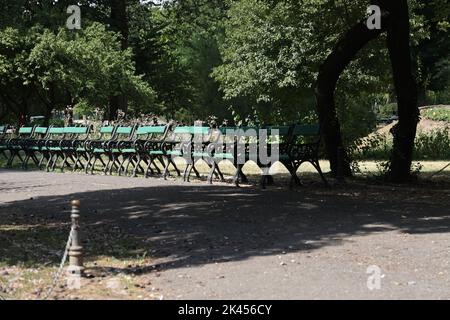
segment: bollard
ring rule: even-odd
[[[69,257],[69,266],[67,271],[69,275],[75,275],[82,276],[84,269],[83,263],[82,246],[80,246],[79,220],[80,218],[80,200],[74,200],[71,202],[72,208],[71,212],[72,228],[72,240],[70,248],[68,253]]]

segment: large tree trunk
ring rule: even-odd
[[[411,166],[414,147],[414,143],[419,117],[419,111],[417,101],[417,85],[412,73],[412,65],[410,47],[410,27],[408,5],[407,0],[396,0],[389,3],[389,9],[395,16],[389,26],[387,40],[394,78],[394,83],[397,95],[399,121],[391,131],[394,137],[394,143],[389,172],[388,177],[391,181],[398,182],[405,182],[411,179]]]
[[[125,94],[120,94],[115,96],[110,97],[109,102],[109,107],[108,120],[116,120],[118,115],[118,111],[119,109],[126,113],[128,108],[128,100]]]
[[[324,137],[327,152],[332,172],[337,177],[347,176],[351,174],[349,161],[342,142],[339,121],[337,117],[334,96],[336,85],[341,73],[354,58],[358,51],[383,31],[388,30],[387,42],[393,71],[395,88],[397,93],[399,122],[392,130],[394,137],[394,145],[388,177],[393,181],[401,182],[409,180],[416,132],[419,115],[417,103],[417,85],[411,71],[412,67],[410,47],[410,29],[408,5],[407,0],[390,1],[386,0],[373,1],[382,8],[382,28],[378,30],[369,30],[364,22],[352,27],[338,43],[333,51],[327,58],[320,68],[315,90],[318,111]]]
[[[123,50],[128,47],[129,27],[128,28],[127,7],[126,0],[110,0],[111,15],[110,13],[111,26],[113,30],[120,33],[122,37],[121,40],[121,46]],[[110,97],[109,106],[108,120],[115,120],[117,117],[117,111],[120,109],[125,112],[127,111],[128,107],[128,102],[126,96],[121,94],[114,96]]]
[[[380,35],[383,30],[369,30],[365,20],[350,29],[343,38],[339,41],[334,49],[321,66],[315,87],[316,104],[324,138],[327,155],[330,162],[331,171],[333,175],[339,178],[346,176],[351,176],[351,172],[350,163],[345,149],[343,145],[342,140],[339,121],[336,112],[334,95],[338,79],[343,71],[354,58],[358,51],[366,45],[370,41]],[[382,22],[382,26],[387,24],[387,14],[385,14]]]

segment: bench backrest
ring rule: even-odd
[[[320,125],[316,124],[311,125],[307,125],[297,124],[298,125],[294,125],[293,134],[295,136],[319,136],[320,134]]]
[[[37,127],[34,129],[33,138],[36,139],[42,139],[46,137],[48,132],[49,127]]]
[[[138,135],[151,134],[162,134],[166,132],[167,126],[143,126],[138,128],[137,133]]]
[[[189,142],[195,139],[206,141],[210,139],[211,130],[209,127],[197,126],[178,126],[173,129],[173,131],[169,133],[167,139],[171,141],[182,142]]]
[[[49,127],[36,127],[34,131],[35,134],[45,134],[43,135],[47,134],[48,128]]]
[[[218,128],[224,136],[223,141],[228,142],[232,142],[229,140],[236,141],[238,138],[240,143],[256,143],[258,138],[260,127],[242,126],[240,127],[224,127]]]
[[[168,126],[140,126],[136,131],[136,138],[140,140],[157,140],[155,139],[161,140],[166,135],[168,128]]]
[[[134,126],[120,126],[116,127],[114,135],[114,140],[132,140],[135,130],[136,127]]]
[[[267,131],[269,135],[273,133],[275,134],[275,131],[279,132],[277,134],[277,135],[282,136],[287,136],[290,134],[291,126],[269,126],[265,128]]]
[[[289,141],[290,135],[292,131],[292,126],[268,126],[268,127],[263,128],[267,130],[267,143],[285,143]]]
[[[90,127],[65,127],[64,129],[64,133],[67,134],[76,134],[74,135],[86,134],[90,131]]]
[[[115,129],[116,131],[116,126],[110,125],[103,125],[105,126],[101,126],[98,130],[91,130],[90,137],[90,139],[95,140],[110,140],[114,137]]]
[[[223,141],[227,142],[231,139],[235,140],[239,138],[239,143],[258,143],[261,136],[260,134],[260,130],[267,130],[267,139],[266,143],[295,143],[299,141],[308,142],[320,142],[320,125],[316,124],[310,125],[298,124],[289,126],[285,125],[281,126],[269,126],[261,128],[245,126],[239,127],[223,127],[219,128],[220,133],[225,136]],[[257,137],[254,137],[255,133]]]
[[[294,143],[314,143],[319,144],[321,139],[321,130],[319,124],[297,124],[292,127],[291,137],[289,138],[291,144]]]
[[[81,126],[79,127],[65,127],[63,131],[64,131],[64,139],[70,140],[71,139],[83,140],[88,138],[91,130],[91,126]]]
[[[64,137],[65,132],[64,131],[64,127],[50,127],[48,130],[48,132],[46,138],[49,139],[54,140],[63,139]]]
[[[115,126],[102,126],[99,131],[100,134],[111,135],[113,135],[115,130]]]
[[[33,131],[34,127],[22,127],[20,128],[19,129],[18,134],[21,135],[31,135]]]
[[[23,127],[19,128],[17,135],[18,138],[31,138],[32,136],[34,131],[34,127]]]
[[[174,132],[176,134],[192,134],[190,135],[198,134],[202,134],[204,135],[209,134],[210,129],[209,127],[193,126],[182,126],[174,128]]]

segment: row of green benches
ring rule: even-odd
[[[111,174],[115,170],[119,175],[126,174],[133,176],[142,174],[146,177],[152,174],[161,174],[165,179],[169,174],[171,165],[179,177],[188,182],[192,172],[201,177],[195,165],[201,158],[211,167],[207,180],[211,184],[214,176],[223,181],[224,177],[218,164],[224,160],[229,160],[236,168],[233,181],[237,186],[241,182],[247,182],[247,178],[242,170],[244,163],[253,159],[262,170],[261,183],[263,187],[272,180],[268,172],[273,162],[261,161],[259,157],[251,154],[252,146],[259,142],[249,132],[259,137],[260,128],[242,127],[226,127],[214,129],[202,126],[174,126],[170,125],[158,126],[104,126],[95,131],[91,126],[69,127],[21,127],[15,135],[7,133],[6,126],[0,126],[0,152],[7,160],[7,166],[11,166],[16,158],[20,160],[25,170],[31,159],[40,169],[55,170],[58,163],[61,171],[67,168],[93,174],[97,163],[101,164],[104,174]],[[266,146],[268,154],[273,146],[279,154],[278,160],[287,168],[291,175],[291,186],[300,182],[296,172],[302,163],[308,162],[315,166],[325,184],[326,180],[319,165],[320,130],[318,125],[294,125],[263,128],[269,136],[277,133],[276,139],[266,138],[259,146]],[[177,157],[185,158],[186,166],[182,174],[173,160]]]

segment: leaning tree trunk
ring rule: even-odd
[[[324,138],[327,155],[330,162],[330,167],[333,175],[337,177],[351,176],[350,162],[345,149],[343,145],[340,128],[340,124],[337,116],[334,95],[338,79],[344,70],[355,57],[359,50],[363,48],[368,42],[377,37],[383,32],[383,27],[380,31],[376,29],[372,30],[368,29],[365,20],[350,29],[343,38],[339,41],[334,49],[321,66],[319,70],[319,74],[315,86],[316,104]],[[383,14],[382,26],[387,25],[387,14]]]
[[[394,78],[394,83],[397,95],[399,121],[393,128],[391,132],[394,138],[394,142],[388,175],[388,179],[395,182],[405,182],[411,179],[411,168],[415,137],[419,118],[419,111],[417,101],[417,85],[412,73],[412,65],[410,47],[410,27],[408,5],[407,0],[396,0],[389,3],[389,10],[397,17],[391,21],[388,29],[387,40]]]

